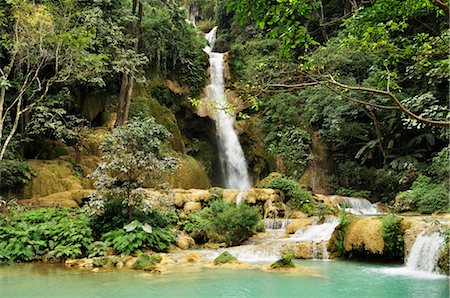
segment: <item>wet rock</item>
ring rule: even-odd
[[[202,256],[197,253],[188,253],[188,254],[178,260],[177,263],[199,263],[203,261],[203,260]]]
[[[201,210],[202,207],[200,203],[198,202],[186,202],[184,205],[184,206],[183,210],[186,215],[188,215],[198,211]]]
[[[195,242],[193,238],[188,235],[184,233],[181,233],[177,235],[176,242],[177,247],[178,247],[181,249],[185,250],[187,249],[195,246]]]
[[[292,234],[299,230],[304,228],[312,224],[313,223],[313,219],[311,218],[305,218],[301,219],[295,219],[291,221],[291,223],[286,226],[285,233],[288,234]]]
[[[222,253],[213,261],[214,265],[218,265],[232,263],[240,263],[238,259],[228,252],[226,251],[225,251]]]

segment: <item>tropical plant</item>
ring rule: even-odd
[[[402,259],[404,254],[404,240],[401,225],[402,219],[398,217],[397,218],[394,214],[390,214],[382,218],[382,222],[383,224],[381,229],[381,233],[383,237],[384,241],[384,249],[383,253],[390,258],[395,258]]]

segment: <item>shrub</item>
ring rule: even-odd
[[[278,189],[283,191],[285,195],[287,202],[288,207],[293,210],[301,210],[307,213],[311,212],[314,206],[314,202],[312,194],[301,186],[298,182],[292,179],[281,177],[274,177],[267,185],[268,188]]]
[[[347,231],[351,223],[352,218],[343,210],[342,209],[339,215],[339,220],[340,222],[335,231],[334,236],[333,242],[335,247],[335,251],[341,256],[345,256],[348,254],[347,253],[344,246],[344,242]]]
[[[150,271],[154,269],[157,263],[161,262],[161,257],[157,254],[141,254],[141,256],[140,254],[134,263],[133,262],[132,268],[137,270],[141,270]]]
[[[190,215],[188,219],[181,224],[182,228],[194,238],[197,243],[204,243],[208,241],[219,242],[224,242],[228,245],[239,245],[257,232],[257,228],[261,221],[261,215],[258,208],[243,204],[237,206],[234,204],[227,204],[220,200],[214,200],[210,205],[197,212]]]
[[[402,219],[392,214],[390,214],[382,218],[382,223],[383,223],[381,231],[385,244],[384,249],[384,254],[390,258],[403,258],[404,252],[404,241],[403,234],[401,229],[401,225]]]
[[[17,160],[11,159],[13,160],[4,159],[0,164],[0,189],[6,189],[4,190],[15,189],[20,189],[26,185],[36,174],[33,170],[28,163]]]
[[[173,244],[175,237],[173,233],[169,230],[158,228],[153,228],[146,224],[142,224],[136,220],[122,229],[117,229],[104,234],[103,234],[101,239],[110,247],[114,249],[116,253],[124,255],[129,255],[133,253],[140,252],[143,250],[148,249],[156,251],[164,251],[168,249],[171,244]]]
[[[228,245],[239,245],[256,233],[256,226],[261,220],[261,215],[258,209],[245,204],[241,204],[237,206],[234,204],[225,204],[225,208],[221,212],[217,212],[212,219],[209,229],[209,239],[216,242],[224,242]]]
[[[99,237],[104,233],[114,230],[123,228],[129,221],[129,215],[127,210],[123,206],[122,200],[111,200],[106,202],[103,209],[103,213],[94,215],[90,221],[90,225],[93,230],[95,235]],[[135,208],[133,215],[134,218],[143,224],[147,224],[153,227],[165,228],[173,225],[177,223],[178,217],[175,211],[170,209],[165,210],[153,209],[150,214],[145,212],[141,209]]]
[[[0,226],[0,260],[8,262],[74,258],[80,257],[86,254],[93,241],[92,232],[88,225],[88,218],[83,214],[65,209],[47,209],[43,208],[35,210],[23,212],[14,212],[4,218],[3,222]]]
[[[434,212],[448,210],[448,201],[449,197],[448,188],[441,184],[432,182],[431,178],[426,176],[419,176],[413,183],[411,190],[399,193],[397,196],[397,205],[396,207],[397,211],[407,211],[404,209],[409,209],[412,211],[418,211],[425,214],[430,214]]]

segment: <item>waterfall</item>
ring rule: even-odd
[[[331,237],[335,229],[339,223],[338,219],[334,217],[326,218],[324,223],[320,224],[314,224],[296,232],[291,236],[291,239],[297,241],[311,241],[317,243],[324,241],[328,241]]]
[[[287,225],[288,225],[293,221],[290,219],[264,219],[264,225],[265,229],[275,230],[282,229],[284,230],[285,229]]]
[[[374,270],[389,275],[398,275],[411,276],[421,278],[433,279],[448,278],[444,275],[436,274],[437,264],[439,256],[445,244],[445,238],[440,233],[436,232],[430,233],[429,231],[425,231],[418,235],[412,247],[406,262],[406,266],[398,268],[376,269]]]
[[[346,211],[352,214],[359,215],[368,215],[379,214],[376,205],[371,203],[371,202],[366,199],[341,196],[331,196],[331,199],[337,203],[339,209],[342,209],[341,204],[342,203],[346,204],[345,205],[345,211]]]
[[[224,180],[224,185],[226,188],[244,190],[249,189],[251,185],[248,173],[246,160],[236,132],[234,128],[234,112],[230,107],[225,92],[224,69],[224,54],[212,51],[215,43],[217,27],[214,27],[205,37],[210,45],[203,50],[209,55],[210,71],[210,83],[205,90],[207,97],[214,107],[214,115],[211,116],[215,122],[218,140],[219,154],[219,159],[221,166],[222,176]]]
[[[437,232],[426,234],[426,232],[422,232],[416,239],[412,247],[406,263],[406,267],[411,270],[421,271],[431,273],[435,270],[439,256],[445,242],[445,238]]]

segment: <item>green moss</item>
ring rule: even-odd
[[[210,181],[205,171],[197,161],[197,160],[190,156],[184,154],[176,153],[174,157],[178,158],[178,168],[173,172],[169,174],[161,180],[169,183],[176,188],[181,188],[188,189],[192,188],[207,189],[211,187]]]
[[[214,264],[216,265],[229,263],[238,261],[236,257],[235,257],[231,254],[228,252],[226,251],[222,253],[214,260]]]
[[[166,107],[162,105],[155,99],[151,97],[145,96],[141,96],[133,98],[130,108],[129,117],[130,119],[135,118],[143,119],[151,116],[155,118],[156,123],[160,124],[164,126],[169,130],[172,135],[169,140],[172,148],[177,151],[182,152],[184,151],[184,145],[179,127],[178,126],[176,118],[172,111]]]
[[[284,254],[280,259],[270,265],[270,268],[273,269],[284,269],[295,268],[295,264],[293,262],[293,257],[292,253],[287,253],[289,254]]]
[[[152,255],[145,254],[141,254],[136,260],[133,264],[132,267],[133,269],[140,270],[150,271],[154,269],[157,263],[161,262],[161,257],[157,254],[150,254]]]
[[[214,199],[217,199],[222,200],[223,198],[223,190],[224,192],[223,188],[218,187],[214,187],[209,190],[209,191],[212,195]]]
[[[92,265],[94,266],[92,267],[97,267],[101,268],[102,267],[106,267],[109,263],[109,259],[108,257],[104,257],[102,258],[94,259]]]

